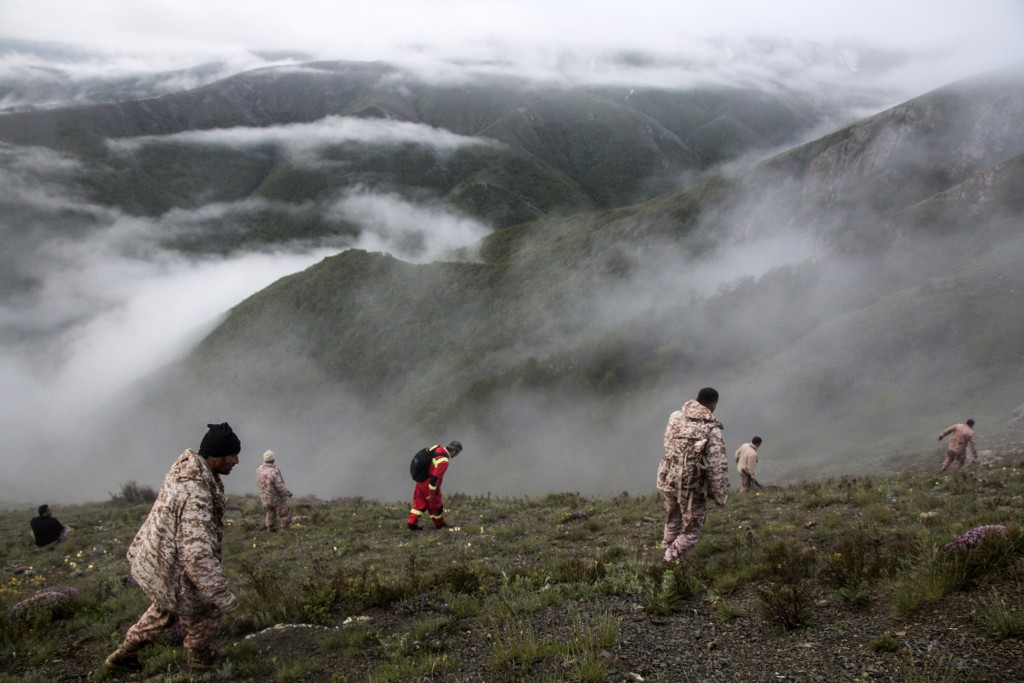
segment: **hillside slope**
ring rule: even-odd
[[[231,681],[498,681],[842,681],[864,680],[1000,683],[1024,677],[1024,504],[1021,442],[980,466],[938,478],[917,468],[934,466],[916,458],[899,477],[836,477],[730,496],[726,506],[712,509],[700,541],[685,561],[668,568],[660,563],[661,501],[657,495],[598,497],[553,491],[539,497],[448,496],[450,530],[411,534],[404,529],[405,505],[356,498],[323,500],[296,494],[296,526],[273,535],[263,531],[263,512],[256,497],[235,495],[237,472],[225,481],[229,497],[224,538],[224,569],[241,608],[225,619],[218,642],[224,656],[213,673],[188,672],[179,631],[171,629],[140,653],[146,677]],[[0,652],[0,670],[6,675],[51,680],[128,679],[99,671],[100,663],[149,602],[128,577],[125,549],[150,508],[145,503],[115,501],[71,506],[52,501],[62,520],[76,525],[70,537],[54,551],[11,540],[0,548],[5,588],[0,593],[0,627],[9,646]],[[0,511],[0,534],[25,540],[29,508]],[[479,464],[460,459],[449,473]],[[966,533],[999,524],[1002,531]]]
[[[878,467],[898,453],[921,447],[935,430],[970,415],[995,433],[1024,393],[1024,367],[1016,341],[1024,332],[1017,253],[1024,249],[1011,188],[1019,186],[1024,134],[1014,126],[1024,89],[1016,73],[1004,73],[943,88],[847,129],[725,177],[712,177],[641,205],[510,228],[483,241],[479,263],[440,263],[413,267],[382,255],[350,250],[241,302],[198,348],[185,366],[197,376],[225,376],[224,391],[205,392],[198,405],[248,416],[261,436],[293,440],[322,474],[339,461],[371,491],[387,490],[390,475],[373,466],[376,455],[440,432],[463,436],[492,465],[514,457],[520,466],[470,481],[474,491],[506,486],[528,492],[553,479],[584,490],[644,489],[650,478],[617,454],[657,451],[666,415],[701,386],[711,383],[724,392],[720,408],[730,444],[761,432],[782,459],[783,476]],[[577,447],[589,451],[594,466],[577,469],[560,454]],[[373,442],[373,455],[348,446],[352,440]],[[169,386],[190,387],[183,373]]]

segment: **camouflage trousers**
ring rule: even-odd
[[[265,506],[265,522],[267,530],[274,530],[279,520],[281,528],[289,528],[291,521],[291,511],[286,502],[279,505]]]
[[[750,492],[753,479],[752,475],[745,471],[740,472],[741,480],[740,492]]]
[[[155,604],[151,604],[136,623],[128,630],[120,649],[121,653],[128,654],[136,652],[144,646],[154,641],[166,629],[172,626],[176,620],[180,620],[185,630],[184,647],[190,651],[214,649],[213,644],[219,631],[221,616],[221,612],[215,608],[208,612],[197,615],[179,615],[159,609]]]
[[[673,562],[694,547],[700,539],[703,526],[707,517],[707,502],[703,491],[693,491],[692,498],[689,491],[663,493],[664,497],[666,517],[661,548],[665,550],[664,562]]]
[[[966,449],[963,451],[948,450],[940,471],[946,471],[950,466],[956,464],[951,471],[956,471],[963,467],[966,461]]]

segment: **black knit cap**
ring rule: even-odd
[[[241,449],[240,440],[232,430],[227,422],[219,424],[208,424],[209,430],[203,438],[198,453],[203,456],[216,457],[230,456],[239,454]]]

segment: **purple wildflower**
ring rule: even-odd
[[[1005,526],[1000,524],[994,525],[985,525],[974,528],[957,537],[942,547],[943,552],[948,554],[960,550],[965,550],[977,546],[990,533],[996,533],[1005,534],[1007,530]]]

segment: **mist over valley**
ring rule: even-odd
[[[898,470],[942,455],[934,436],[946,425],[974,417],[981,449],[1020,439],[1010,413],[1024,402],[1021,211],[1024,207],[1024,73],[1017,65],[949,79],[907,79],[922,68],[909,51],[822,47],[808,41],[709,41],[710,53],[599,52],[601,59],[563,58],[554,71],[521,61],[432,59],[381,61],[313,59],[297,51],[264,52],[200,67],[77,76],[67,65],[100,59],[32,42],[0,41],[0,361],[6,386],[2,424],[9,451],[0,501],[97,500],[131,479],[156,487],[174,456],[200,439],[207,422],[229,421],[243,441],[243,465],[272,448],[294,492],[400,500],[408,494],[407,458],[424,444],[458,437],[467,448],[447,478],[453,491],[515,495],[567,490],[604,495],[652,489],[666,417],[704,385],[716,386],[729,451],[758,433],[765,439],[762,476],[776,483],[846,473]],[[228,482],[229,491],[255,490],[244,465]],[[56,53],[65,65],[44,75],[32,69]]]

